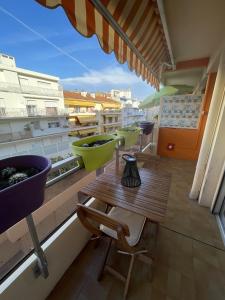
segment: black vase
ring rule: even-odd
[[[141,185],[141,181],[137,166],[136,158],[134,156],[127,154],[123,154],[122,157],[126,162],[126,163],[121,181],[121,183],[123,186],[130,187],[137,187]]]

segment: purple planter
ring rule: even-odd
[[[143,133],[143,134],[147,135],[151,134],[152,131],[154,127],[154,123],[152,122],[142,121],[144,122],[140,122],[140,128],[142,129]]]
[[[27,179],[16,184],[6,188],[0,191],[0,234],[2,233],[25,217],[34,211],[41,206],[44,200],[44,191],[47,178],[47,174],[51,167],[51,162],[46,158],[41,156],[31,155],[25,155],[23,156],[17,156],[0,160],[0,169],[10,166],[17,168],[27,168],[32,167],[36,168],[41,171],[37,174]]]

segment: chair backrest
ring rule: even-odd
[[[160,157],[156,156],[151,155],[153,154],[139,152],[135,152],[134,154],[135,158],[136,156],[137,162],[142,162],[144,165],[144,167],[150,167],[157,168],[159,165],[160,161]]]
[[[101,231],[98,227],[94,226],[93,222],[97,223],[99,225],[103,225],[117,232],[118,241],[120,241],[124,247],[129,247],[129,246],[125,237],[130,235],[129,228],[126,224],[118,221],[107,215],[107,214],[93,208],[85,206],[81,204],[77,204],[77,214],[81,222],[85,228],[98,237],[102,235]]]

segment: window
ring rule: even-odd
[[[60,127],[60,123],[58,122],[49,122],[48,124],[48,128],[56,128]]]
[[[86,113],[87,112],[87,108],[85,107],[80,107],[80,113]]]
[[[46,114],[51,116],[52,115],[56,115],[58,114],[57,107],[57,102],[55,101],[45,101],[46,113]]]
[[[74,107],[74,108],[73,112],[78,113],[80,112],[80,108],[81,107],[78,106]]]
[[[46,114],[51,116],[52,115],[57,115],[57,108],[55,107],[46,107]]]
[[[36,106],[34,105],[27,105],[26,108],[27,108],[27,112],[28,116],[35,116],[37,113]]]
[[[41,129],[40,128],[40,121],[34,121],[30,123],[32,124],[34,129],[37,130]]]
[[[4,99],[0,99],[0,117],[3,116],[7,115],[6,114],[5,103]]]
[[[2,116],[6,116],[6,112],[5,107],[0,107],[0,118]]]
[[[94,112],[94,108],[92,107],[88,107],[87,110],[87,112],[91,112],[90,113]]]

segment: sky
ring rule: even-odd
[[[48,9],[43,7],[34,0],[0,0],[0,52],[10,55],[15,57],[17,66],[23,68],[52,75],[59,77],[64,89],[75,90],[83,90],[91,92],[100,91],[108,92],[111,89],[124,89],[131,88],[132,92],[132,96],[142,100],[156,91],[153,88],[129,70],[126,63],[122,65],[118,63],[113,53],[109,54],[105,54],[101,48],[96,37],[86,38],[80,35],[72,26],[62,8],[52,9]],[[51,43],[60,49],[56,49]],[[38,33],[37,35],[33,31]],[[50,42],[49,44],[46,39]]]

